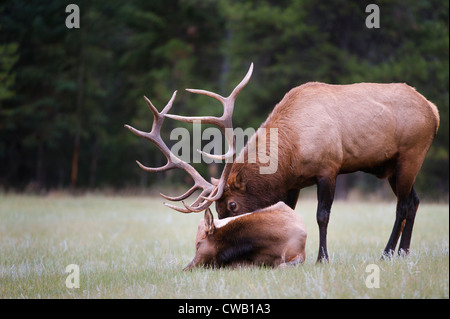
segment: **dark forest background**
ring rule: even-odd
[[[251,62],[256,65],[252,78],[237,100],[233,119],[235,127],[257,128],[290,88],[309,81],[320,81],[337,84],[360,82],[406,82],[438,106],[441,118],[440,129],[416,182],[418,193],[430,199],[448,199],[449,91],[449,0],[357,1],[322,1],[310,0],[256,1],[173,0],[85,1],[13,0],[0,3],[0,190],[45,193],[54,189],[71,190],[133,189],[148,191],[156,187],[172,187],[186,182],[186,174],[182,172],[152,174],[141,171],[135,162],[136,158],[148,166],[159,166],[165,163],[165,158],[156,147],[130,133],[122,125],[129,124],[143,130],[150,130],[153,118],[143,98],[145,94],[160,111],[177,89],[178,95],[171,113],[187,115],[221,114],[221,106],[210,99],[185,92],[184,88],[202,88],[227,96],[245,74]],[[340,178],[339,197],[345,197],[351,189],[383,193],[385,184],[366,174],[352,174]],[[70,2],[80,7],[81,28],[69,30],[64,23],[68,14],[64,10]],[[380,7],[380,28],[367,29],[365,8],[371,2]],[[182,124],[166,120],[163,137],[170,146],[169,131]],[[196,168],[205,176],[213,172],[200,163]]]

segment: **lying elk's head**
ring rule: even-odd
[[[167,164],[158,168],[153,168],[145,166],[138,161],[137,164],[144,170],[151,172],[160,172],[178,168],[185,170],[194,179],[194,185],[186,192],[179,196],[175,197],[159,194],[164,198],[171,201],[182,201],[184,207],[180,207],[167,203],[163,203],[167,206],[182,213],[201,212],[208,208],[213,202],[217,201],[216,207],[220,218],[237,215],[241,214],[250,210],[244,207],[246,201],[243,196],[246,193],[241,190],[234,195],[232,193],[234,187],[244,181],[236,180],[236,175],[232,181],[229,181],[230,174],[236,154],[236,142],[233,131],[232,118],[234,107],[235,99],[242,89],[248,82],[252,74],[253,68],[252,63],[244,79],[239,83],[228,97],[224,97],[215,93],[203,90],[185,89],[191,93],[202,94],[211,97],[219,101],[223,105],[224,111],[221,117],[208,116],[200,117],[186,117],[177,115],[167,114],[171,108],[177,92],[174,92],[169,102],[161,112],[157,110],[150,100],[145,97],[147,103],[154,116],[154,120],[151,132],[147,133],[136,129],[128,125],[124,126],[136,135],[151,141],[160,149],[167,159]],[[220,177],[220,179],[212,179],[211,183],[207,182],[190,164],[177,158],[170,150],[160,136],[160,132],[163,122],[166,117],[184,122],[190,123],[199,122],[218,126],[224,134],[229,147],[227,153],[223,155],[214,155],[199,151],[202,154],[213,159],[225,160],[225,165]],[[199,189],[201,189],[201,193],[192,204],[186,205],[183,201]]]
[[[204,215],[204,219],[199,222],[198,228],[195,242],[196,252],[194,259],[182,270],[190,270],[195,267],[200,265],[205,266],[215,266],[216,262],[215,258],[217,253],[217,248],[214,242],[213,236],[215,231],[214,219],[212,214],[209,208],[207,208]]]

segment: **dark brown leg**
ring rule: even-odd
[[[317,262],[321,262],[328,261],[327,242],[327,229],[330,213],[331,208],[334,197],[335,187],[336,182],[334,178],[323,177],[318,179],[317,186],[318,207],[317,212],[317,221],[319,228],[319,251],[318,255]]]
[[[287,198],[285,202],[287,205],[293,209],[295,209],[298,199],[300,191],[299,189],[297,190],[292,190],[288,191],[287,196]]]
[[[408,210],[406,218],[406,222],[402,234],[400,244],[398,252],[399,255],[408,255],[409,251],[412,233],[415,218],[418,207],[420,201],[413,187],[409,197]]]
[[[390,257],[393,256],[398,240],[403,231],[405,232],[402,236],[402,238],[399,249],[399,254],[403,254],[408,252],[410,243],[415,216],[419,202],[417,195],[413,188],[413,186],[415,175],[411,174],[408,170],[402,169],[404,170],[399,169],[396,173],[389,178],[389,182],[393,190],[397,197],[396,217],[391,235],[383,253],[382,258]]]
[[[384,258],[393,256],[398,240],[405,224],[406,219],[407,207],[407,199],[402,199],[397,201],[396,217],[393,229],[388,242],[383,253]]]

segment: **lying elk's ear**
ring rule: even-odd
[[[207,235],[211,235],[213,234],[215,230],[214,219],[212,214],[209,208],[207,208],[204,215],[205,231]]]

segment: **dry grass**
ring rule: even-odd
[[[417,214],[410,257],[379,261],[393,225],[395,203],[336,202],[333,206],[328,234],[331,262],[324,265],[315,265],[318,246],[318,231],[315,219],[316,201],[300,200],[297,211],[304,219],[309,233],[307,243],[307,258],[304,265],[280,270],[262,268],[244,269],[198,270],[188,273],[180,271],[194,256],[194,241],[198,220],[203,217],[197,214],[183,215],[167,209],[157,198],[88,196],[78,197],[44,197],[4,195],[0,198],[0,298],[449,298],[449,215],[448,204],[422,204]],[[65,287],[65,267],[70,264],[80,265],[80,289],[70,289]],[[371,263],[380,267],[380,288],[368,289],[365,284],[366,268]]]

